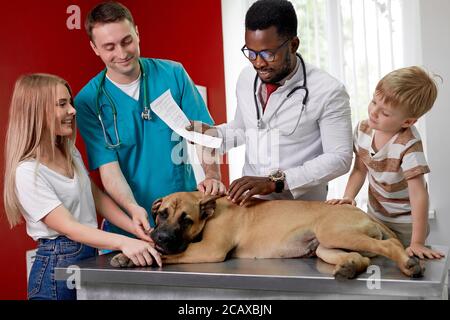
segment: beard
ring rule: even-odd
[[[283,67],[275,74],[274,74],[273,78],[268,81],[261,80],[265,83],[275,84],[279,82],[285,78],[292,72],[293,68],[291,67],[292,63],[291,54],[289,53],[288,52],[284,58]]]

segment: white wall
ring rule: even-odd
[[[233,120],[235,113],[237,101],[235,93],[236,85],[240,71],[249,63],[240,50],[245,43],[245,14],[250,5],[251,0],[222,0],[222,16],[224,47],[225,86],[226,92],[227,116],[227,122]],[[245,146],[229,150],[228,156],[230,182],[242,176],[242,170],[245,160]]]
[[[428,242],[432,244],[442,244],[450,246],[450,171],[448,165],[450,161],[450,21],[449,17],[450,9],[450,0],[420,0],[420,5],[422,49],[422,55],[423,65],[429,70],[441,76],[444,80],[440,88],[438,99],[430,113],[425,117],[427,150],[428,161],[431,168],[431,174],[429,175],[431,208],[436,210],[436,219],[431,222],[431,234]]]

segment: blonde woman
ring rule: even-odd
[[[29,276],[28,291],[28,299],[76,299],[75,289],[69,289],[64,281],[54,281],[54,268],[75,265],[80,260],[94,256],[97,248],[115,250],[120,250],[138,265],[142,266],[151,265],[154,259],[161,267],[161,259],[148,236],[144,237],[144,241],[102,231],[97,229],[96,209],[105,219],[133,234],[139,234],[132,221],[113,201],[90,181],[79,152],[74,145],[76,133],[75,109],[72,104],[72,94],[68,83],[59,77],[43,74],[33,74],[20,77],[16,83],[10,108],[6,147],[6,157],[4,196],[5,207],[9,223],[13,227],[25,219],[28,235],[39,243],[36,258]]]

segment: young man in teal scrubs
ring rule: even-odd
[[[196,183],[192,168],[187,164],[177,161],[180,140],[166,124],[155,114],[149,110],[149,104],[169,89],[174,99],[188,118],[212,124],[212,120],[198,91],[181,64],[166,60],[140,58],[139,37],[138,29],[129,10],[119,3],[109,2],[98,5],[89,12],[85,24],[92,49],[106,65],[106,69],[93,78],[79,93],[75,100],[79,129],[86,145],[90,169],[94,170],[99,169],[102,182],[107,193],[131,216],[142,239],[151,240],[146,234],[155,223],[149,213],[153,201],[174,192],[196,190]],[[225,193],[225,188],[221,181],[218,164],[202,164],[206,178],[199,186],[199,190],[212,194]],[[119,228],[109,225],[108,230],[123,233]]]

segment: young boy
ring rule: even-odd
[[[418,119],[431,109],[437,96],[437,89],[435,83],[424,70],[418,67],[410,67],[391,72],[378,83],[373,98],[368,108],[369,118],[360,122],[355,130],[354,136],[355,164],[348,181],[343,199],[326,201],[330,204],[349,204],[356,205],[355,198],[363,185],[367,174],[369,179],[369,195],[368,214],[373,218],[382,222],[392,230],[407,249],[407,253],[411,256],[415,255],[422,259],[426,257],[431,259],[444,257],[441,253],[431,250],[424,245],[429,232],[428,217],[428,194],[423,175],[430,172],[424,154],[420,136],[414,125]]]

